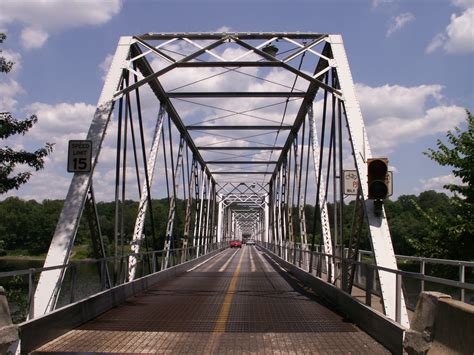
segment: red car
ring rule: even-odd
[[[241,241],[231,241],[230,244],[230,248],[235,248],[233,247],[238,248],[236,247],[241,248],[242,246],[242,245]]]

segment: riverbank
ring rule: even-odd
[[[25,250],[17,250],[13,251],[7,251],[7,255],[0,256],[0,260],[9,261],[44,261],[46,258],[46,253],[38,255],[25,255]],[[71,256],[71,260],[84,260],[91,259],[90,255],[89,246],[87,245],[78,245],[74,247]]]

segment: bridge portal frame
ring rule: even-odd
[[[182,149],[192,152],[193,164],[188,186],[195,180],[194,189],[188,188],[188,196],[191,200],[185,216],[191,216],[192,192],[196,200],[193,240],[193,244],[207,244],[210,239],[228,237],[230,224],[235,235],[236,216],[231,207],[256,208],[260,211],[251,227],[260,230],[260,238],[276,241],[283,249],[284,243],[296,243],[293,219],[293,204],[297,201],[301,237],[306,247],[306,225],[304,209],[308,177],[306,172],[306,184],[302,189],[303,143],[299,153],[298,136],[308,120],[310,125],[310,141],[317,184],[317,204],[319,208],[325,252],[333,252],[334,238],[343,237],[342,230],[336,222],[333,227],[335,236],[331,236],[327,208],[327,187],[324,183],[312,105],[319,90],[324,90],[324,112],[328,96],[332,99],[332,127],[330,151],[333,155],[333,198],[342,202],[342,117],[347,125],[352,153],[361,187],[361,195],[377,265],[393,269],[397,267],[384,210],[380,215],[375,213],[373,201],[368,199],[366,160],[372,157],[341,36],[312,33],[176,33],[171,34],[149,33],[139,36],[121,38],[99,100],[87,138],[93,141],[93,170],[89,173],[75,173],[45,262],[45,267],[60,264],[68,264],[70,255],[86,198],[92,184],[92,179],[106,131],[116,102],[126,99],[125,117],[131,113],[129,95],[147,83],[153,92],[180,135],[180,152],[177,159],[173,160],[173,148],[170,142],[172,181],[172,191],[165,246],[165,250],[169,251],[173,234],[174,211],[180,172],[183,178],[183,190],[186,185]],[[214,161],[205,161],[189,130],[208,129],[184,124],[171,99],[197,96],[195,92],[167,93],[159,79],[173,70],[181,68],[211,68],[280,68],[306,81],[308,85],[304,93],[284,92],[261,93],[257,92],[206,92],[200,97],[281,97],[303,99],[291,126],[280,125],[277,130],[289,130],[285,144],[273,147],[280,152],[278,160],[267,163],[275,166],[266,190],[247,198],[241,192],[235,201],[221,193],[217,201],[219,187],[224,184],[215,180],[216,175],[268,175],[260,171],[213,171],[208,167]],[[42,273],[35,294],[35,317],[55,309],[64,276],[64,271]],[[406,326],[408,322],[403,296],[401,307],[396,307],[395,281],[390,273],[378,272],[386,315]],[[133,240],[138,251],[142,233],[139,218],[144,216],[147,202],[151,201],[150,190],[154,162],[151,154],[146,169],[146,180],[141,191],[141,201]],[[276,41],[294,44],[297,48],[280,60],[267,52],[266,47]],[[179,59],[175,59],[164,50],[165,46],[182,40],[196,49]],[[294,66],[294,59],[301,58],[307,53],[319,58],[312,74]],[[217,53],[218,48],[230,42],[246,51],[230,60]],[[146,56],[151,54],[167,63],[158,69],[152,67]],[[120,153],[117,157],[116,201],[118,202]],[[343,207],[335,210],[334,219],[343,222]],[[215,127],[211,129],[246,129],[241,126]],[[276,129],[263,125],[246,128],[262,130]],[[131,261],[129,278],[133,279],[134,265]],[[129,74],[137,79],[131,85],[128,81]],[[249,56],[257,56],[260,60],[243,60]],[[215,216],[216,200],[219,207],[217,222]],[[235,147],[218,147],[222,150],[239,149]],[[249,162],[234,160],[233,164],[244,164]],[[213,60],[198,60],[204,55]],[[323,48],[320,52],[314,49],[321,44]],[[125,182],[122,189],[123,201],[125,196]],[[156,46],[149,41],[163,41]],[[163,266],[168,266],[168,253]],[[332,164],[328,163],[327,178]],[[262,41],[257,46],[250,41]],[[163,128],[157,128],[164,138]],[[188,234],[190,217],[186,221]],[[119,233],[116,220],[116,238]],[[169,141],[172,136],[170,125]],[[259,147],[245,147],[249,150]],[[206,41],[201,46],[198,41]],[[324,136],[324,126],[320,134]],[[232,223],[224,224],[225,219]],[[338,178],[339,188],[335,185]],[[398,315],[396,309],[402,309]],[[251,183],[243,182],[248,187]]]

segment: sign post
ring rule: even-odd
[[[75,173],[76,172],[91,172],[92,141],[88,140],[69,140],[68,156],[68,160],[67,171]]]

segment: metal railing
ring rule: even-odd
[[[117,257],[109,257],[97,259],[88,259],[70,262],[64,265],[0,272],[0,282],[8,292],[9,284],[8,279],[21,278],[21,285],[15,284],[21,289],[27,285],[27,291],[25,297],[26,306],[24,318],[33,319],[34,309],[34,296],[38,278],[40,273],[60,269],[66,269],[59,299],[56,309],[75,302],[112,287],[128,282],[129,260],[133,255],[137,261],[135,279],[164,270],[165,249],[138,253],[132,253]],[[172,249],[169,252],[168,267],[174,266],[207,254],[227,246],[228,242],[221,242],[211,244]],[[114,263],[119,266],[117,275],[109,276],[109,269],[113,270]],[[95,277],[91,276],[92,269],[96,269]],[[16,308],[15,300],[8,300]],[[81,278],[81,269],[85,274]],[[27,278],[26,284],[22,281]]]
[[[421,281],[420,285],[421,291],[425,291],[425,281],[453,287],[458,287],[460,290],[459,300],[463,302],[474,303],[474,298],[472,301],[466,299],[466,289],[458,286],[466,282],[466,270],[470,269],[474,272],[474,262],[455,260],[432,258],[420,257],[414,256],[396,255],[397,261],[406,261],[418,263],[419,274],[426,276]],[[426,265],[440,265],[453,266],[458,268],[458,280],[449,279],[432,276],[426,274]],[[361,261],[363,256],[373,257],[373,253],[371,251],[359,250],[358,261]]]
[[[355,269],[354,286],[365,292],[365,304],[372,307],[372,295],[381,296],[377,275],[378,271],[385,271],[396,275],[396,319],[400,323],[401,313],[401,295],[405,294],[405,300],[409,301],[406,293],[407,285],[411,280],[421,284],[421,291],[416,294],[416,300],[411,299],[411,302],[406,302],[409,309],[413,310],[420,292],[425,290],[426,283],[432,283],[447,287],[454,288],[460,291],[460,299],[466,301],[466,292],[472,293],[472,301],[474,301],[474,284],[465,282],[465,272],[466,268],[474,268],[474,262],[457,261],[440,259],[436,259],[402,256],[397,256],[397,259],[404,260],[418,261],[423,265],[430,263],[446,265],[456,265],[460,267],[461,280],[452,280],[444,278],[426,275],[424,272],[415,272],[399,270],[395,270],[383,267],[367,262],[362,261],[362,255],[372,255],[372,253],[367,251],[361,251],[357,261],[316,251],[311,252],[300,247],[298,244],[296,248],[286,245],[278,245],[271,243],[260,242],[259,245],[271,251],[286,261],[328,282],[341,286],[340,280],[336,278],[336,282],[332,282],[334,272],[332,264],[335,270],[344,270],[347,263],[352,265]]]

